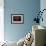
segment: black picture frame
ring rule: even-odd
[[[11,14],[11,24],[24,24],[24,14]]]

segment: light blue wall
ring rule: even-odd
[[[43,16],[43,23],[41,20],[40,25],[41,25],[46,27],[46,10],[43,12],[42,18]],[[41,10],[46,9],[46,4],[46,0],[41,0],[40,3],[40,10],[43,11]]]
[[[39,12],[40,6],[40,1],[38,0],[4,0],[5,3],[4,4],[5,8],[4,6],[4,20],[5,24],[4,22],[5,26],[4,24],[5,28],[4,31],[5,29],[5,40],[12,41],[17,41],[21,38],[25,36],[32,28],[32,23],[34,22],[32,22],[34,18],[35,16],[36,18],[36,14],[35,14],[38,10]],[[24,24],[11,24],[11,14],[14,13],[12,14],[16,13],[14,14],[18,13],[16,14],[20,13],[23,13],[24,15]]]

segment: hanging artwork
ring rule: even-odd
[[[23,24],[24,22],[24,14],[11,14],[11,24]]]

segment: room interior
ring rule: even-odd
[[[46,13],[46,5],[45,7],[46,3],[46,0],[0,0],[0,46],[46,46],[46,15],[45,17]],[[35,17],[35,22],[34,20]],[[38,19],[37,20],[37,18],[38,18]],[[38,23],[38,21],[39,21],[39,22]],[[28,40],[29,40],[29,41],[28,42]]]

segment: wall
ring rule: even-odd
[[[42,18],[43,16],[43,23],[41,20],[40,25],[42,25],[46,27],[46,19],[45,21],[46,17],[46,10],[43,12]],[[40,6],[41,12],[44,8],[45,10],[46,8],[45,4],[46,6],[46,0],[41,0],[40,3],[41,1]]]
[[[0,0],[0,42],[4,41],[4,0]]]
[[[5,34],[4,32],[5,36],[5,40],[10,41],[17,41],[21,38],[25,36],[32,28],[32,25],[34,17],[38,16],[36,14],[34,14],[40,10],[40,0],[4,0],[4,25],[5,29],[4,27]],[[11,14],[12,14],[16,13],[14,14],[18,13],[16,14],[23,13],[24,15],[24,24],[11,24]]]

